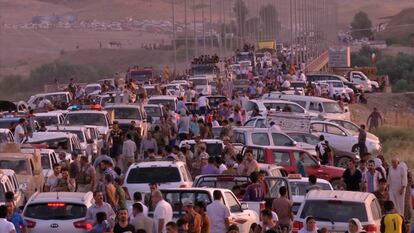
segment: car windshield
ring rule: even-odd
[[[87,93],[91,93],[98,90],[101,90],[101,87],[99,86],[88,86],[85,88],[85,92]]]
[[[291,138],[297,142],[302,142],[310,144],[316,146],[319,141],[318,137],[314,135],[310,134],[301,135],[301,134],[292,133],[288,133],[288,134]]]
[[[62,203],[43,203],[29,204],[23,214],[24,217],[43,220],[65,220],[85,218],[87,210],[86,205],[67,203]]]
[[[9,128],[12,122],[15,122],[16,124],[18,123],[18,119],[16,120],[10,121],[8,120],[4,121],[0,121],[0,128],[7,129]]]
[[[49,158],[49,155],[47,154],[41,154],[41,163],[42,169],[51,169]]]
[[[5,190],[3,185],[0,185],[0,203],[4,203],[6,201],[5,196]]]
[[[4,169],[8,169],[12,170],[18,175],[30,175],[30,171],[28,167],[27,162],[25,159],[20,159],[22,160],[0,160],[0,168]]]
[[[43,122],[44,122],[46,126],[54,125],[58,124],[58,117],[56,116],[35,116],[35,120],[41,124]]]
[[[78,130],[51,130],[48,132],[66,132],[71,133],[77,135],[78,138],[80,142],[85,142],[85,138],[83,132],[84,131]]]
[[[67,125],[87,125],[104,126],[108,126],[106,120],[105,115],[101,113],[72,113],[74,114],[69,114],[66,116],[65,123]]]
[[[156,167],[151,167],[139,168],[139,167],[131,169],[128,175],[127,179],[127,183],[152,183],[150,182],[162,183],[179,182],[181,179],[179,171],[177,167],[158,167],[154,166]]]
[[[62,151],[66,151],[71,152],[70,149],[70,145],[69,138],[56,138],[58,139],[54,139],[39,141],[34,141],[29,143],[32,144],[43,144],[47,145],[49,149],[57,150]]]
[[[148,104],[154,104],[159,105],[157,104],[164,106],[164,107],[168,106],[169,110],[176,111],[175,106],[174,100],[162,99],[149,99],[148,102]]]
[[[291,186],[292,195],[303,196],[307,195],[306,194],[306,191],[309,186],[309,183],[307,182],[303,182],[291,180],[289,180],[290,188]],[[321,189],[322,190],[332,190],[331,186],[329,184],[325,183],[317,183],[317,184]]]
[[[343,113],[343,111],[339,105],[338,103],[334,102],[324,102],[323,105],[323,107],[326,113]]]
[[[147,116],[156,117],[160,117],[161,115],[161,108],[157,107],[144,107],[145,111]]]
[[[338,87],[342,88],[344,86],[342,82],[332,82],[328,83],[333,85],[333,87]]]
[[[9,142],[9,141],[8,137],[6,133],[0,133],[0,143],[5,143]]]
[[[194,86],[204,85],[208,85],[208,83],[207,79],[191,79],[190,81],[192,82]]]
[[[306,201],[300,216],[300,218],[305,218],[308,216],[314,216],[318,221],[348,222],[348,220],[352,218],[356,218],[363,222],[367,222],[367,212],[365,208],[364,203],[352,202],[336,200],[310,200]]]
[[[115,119],[120,119],[137,120],[142,120],[142,118],[140,112],[137,108],[105,108],[109,111],[114,111],[115,117]]]

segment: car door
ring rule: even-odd
[[[324,176],[324,171],[321,169],[319,164],[315,158],[311,155],[305,152],[295,151],[293,154],[296,162],[297,161],[299,160],[299,156],[302,152],[304,155],[304,159],[303,163],[305,167],[306,172],[308,176],[310,175],[314,175],[318,178],[327,178],[325,177]]]
[[[269,189],[269,192],[266,194],[265,199],[273,199],[281,197],[279,191],[281,187],[286,187],[287,189],[288,199],[291,200],[291,192],[289,183],[287,179],[283,177],[265,177],[265,182]]]
[[[249,211],[243,211],[241,205],[237,199],[231,191],[224,191],[224,196],[223,196],[225,204],[229,209],[230,213],[230,221],[234,221],[237,219],[242,219],[247,221],[242,224],[236,224],[240,227],[240,232],[249,232],[250,228],[250,227],[254,222],[255,218],[251,215]]]
[[[324,126],[326,127],[325,138],[331,146],[339,150],[347,151],[351,151],[353,145],[350,141],[351,136],[350,138],[344,131],[335,125],[327,124]]]

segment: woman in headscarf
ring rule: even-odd
[[[387,175],[385,168],[381,165],[383,164],[381,159],[379,158],[374,158],[375,168],[376,170],[380,172],[382,177],[381,178],[387,179],[386,173]]]
[[[306,225],[301,229],[300,229],[299,233],[318,233],[318,229],[316,225],[316,219],[312,216],[307,216],[305,219]]]
[[[361,223],[358,218],[353,218],[348,221],[348,230],[344,233],[366,233],[366,232],[363,228]]]

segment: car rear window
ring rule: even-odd
[[[352,218],[356,218],[363,222],[367,222],[367,212],[364,203],[352,202],[342,201],[336,200],[332,201],[328,200],[317,200],[311,201],[307,200],[305,204],[301,213],[300,218],[304,219],[308,216],[314,216],[317,220],[321,221],[336,222],[348,222],[348,220]]]
[[[306,191],[309,185],[309,183],[307,182],[301,182],[289,181],[289,183],[291,187],[292,195],[304,196],[306,195]],[[332,190],[331,186],[329,184],[325,183],[317,183],[317,184],[321,189],[322,190]]]
[[[81,204],[61,203],[38,203],[34,204],[29,204],[24,212],[24,217],[43,220],[66,220],[83,218],[86,216],[87,208],[86,206]]]
[[[181,180],[180,174],[178,168],[176,167],[149,167],[141,168],[137,168],[131,169],[128,175],[127,179],[127,183],[150,183],[152,182],[161,183],[180,182]]]

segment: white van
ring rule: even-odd
[[[247,116],[250,118],[250,117],[252,113],[255,108],[258,109],[260,114],[264,115],[268,114],[268,110],[270,107],[270,110],[275,111],[285,111],[286,109],[290,109],[287,111],[299,114],[310,115],[311,117],[315,117],[318,115],[311,112],[309,112],[302,106],[294,101],[287,100],[272,100],[264,99],[262,100],[251,100],[247,101],[245,105],[243,107],[245,108]]]
[[[298,104],[310,112],[316,113],[325,118],[330,119],[350,120],[350,113],[347,107],[343,110],[336,101],[324,98],[318,97],[309,96],[289,95],[280,95],[280,99],[283,100],[294,102]]]

